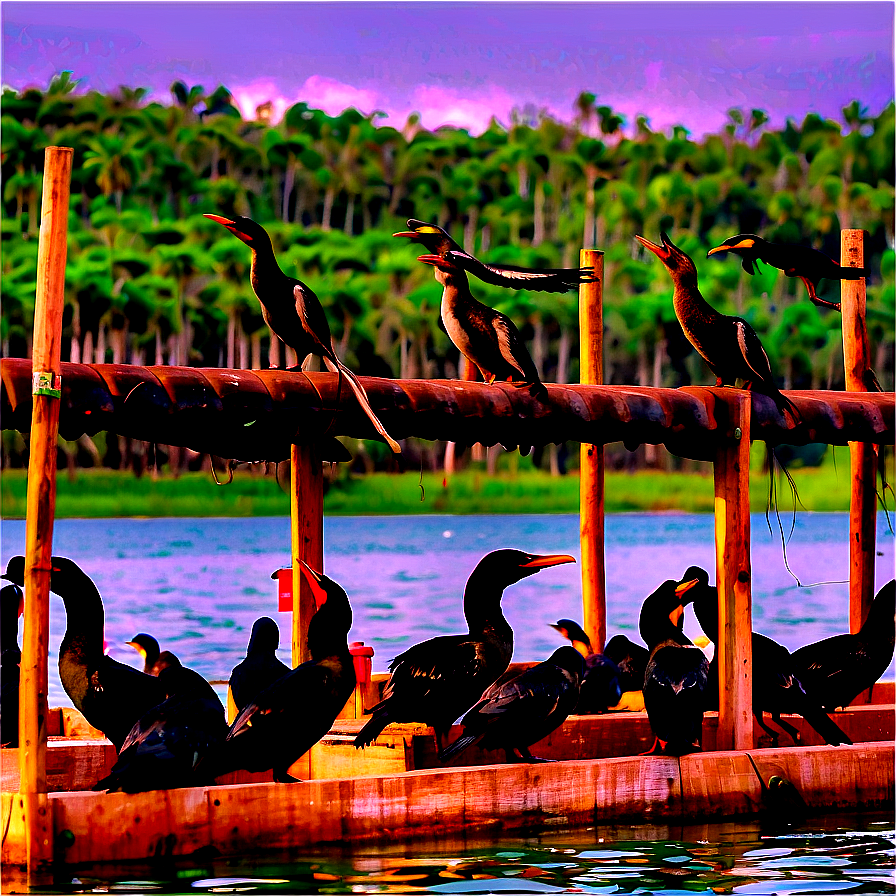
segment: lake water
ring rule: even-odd
[[[893,894],[894,836],[892,813],[819,817],[800,825],[770,819],[688,826],[622,825],[547,832],[488,841],[470,837],[415,843],[326,847],[290,854],[271,854],[254,858],[161,860],[151,865],[81,867],[59,877],[60,887],[40,892],[79,893],[108,892],[308,894],[341,893],[547,894],[560,893],[678,896],[721,893],[748,896],[793,896],[837,893],[860,894]]]
[[[282,630],[280,658],[289,663],[289,614],[278,614],[274,569],[290,564],[289,518],[59,520],[54,527],[54,553],[73,558],[96,582],[104,601],[109,655],[138,667],[137,655],[124,643],[140,631],[147,631],[208,679],[225,679],[243,657],[252,623],[260,614],[277,617]],[[374,646],[374,671],[385,671],[392,657],[412,644],[438,634],[465,631],[461,597],[467,576],[485,553],[503,547],[580,556],[577,515],[459,516],[432,515],[399,517],[327,517],[325,521],[325,571],[345,588],[353,605],[354,624],[349,638]],[[802,512],[787,547],[788,564],[805,585],[800,588],[785,567],[778,533],[770,534],[763,514],[752,518],[753,627],[791,649],[848,630],[848,515]],[[691,563],[715,570],[712,514],[609,514],[605,520],[609,635],[624,633],[639,641],[637,622],[642,600],[665,578],[679,578]],[[508,588],[502,605],[515,634],[514,661],[541,661],[561,643],[550,623],[562,617],[582,620],[580,567],[570,564],[543,571]],[[51,596],[50,651],[50,705],[71,705],[59,682],[55,655],[65,628],[64,604]],[[878,520],[877,586],[894,576],[894,539],[883,513]],[[0,564],[24,550],[25,521],[7,519],[0,524]],[[691,613],[686,614],[685,631],[693,635],[701,632]]]

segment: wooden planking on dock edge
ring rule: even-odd
[[[618,821],[682,820],[756,814],[763,806],[763,790],[771,776],[778,775],[792,782],[813,812],[835,808],[867,809],[892,807],[894,798],[894,744],[865,743],[852,746],[795,748],[696,754],[679,759],[664,757],[630,757],[537,764],[497,765],[284,784],[248,784],[185,789],[129,795],[87,792],[51,794],[48,801],[55,838],[68,830],[70,846],[58,846],[57,857],[73,864],[189,855],[198,849],[212,848],[224,855],[248,854],[274,848],[305,847],[318,843],[432,837],[458,830],[503,831]],[[24,840],[17,821],[16,794],[3,793],[2,798],[4,839],[2,861],[17,865],[23,861]]]

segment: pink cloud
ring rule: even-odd
[[[509,93],[501,88],[491,87],[477,95],[469,90],[461,91],[432,86],[419,86],[412,92],[408,109],[397,114],[399,118],[406,117],[408,113],[414,111],[420,114],[422,126],[430,130],[446,125],[466,129],[475,134],[486,130],[493,116],[505,124],[509,123],[512,109],[520,103]],[[394,110],[388,110],[392,115]]]
[[[330,115],[335,115],[352,106],[364,113],[370,113],[377,110],[381,103],[378,92],[366,89],[360,89],[348,84],[329,78],[312,74],[296,91],[297,99],[307,102],[309,106],[320,109]]]

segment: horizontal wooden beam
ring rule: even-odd
[[[105,430],[145,441],[182,446],[223,457],[249,461],[288,459],[292,443],[320,442],[323,461],[331,459],[336,435],[375,439],[376,434],[351,393],[331,373],[63,364],[60,433],[66,440]],[[720,391],[709,387],[666,388],[547,384],[549,399],[545,404],[513,385],[441,380],[397,380],[361,377],[374,410],[394,437],[505,445],[575,442],[598,445],[619,441],[632,449],[641,443],[664,444],[678,455],[711,461],[725,433],[715,418]],[[896,437],[894,393],[850,393],[835,391],[787,391],[803,420],[798,426],[781,415],[769,397],[751,393],[752,438],[775,444],[822,443],[844,445],[853,440],[891,445]],[[20,358],[0,361],[0,417],[4,428],[28,431],[31,411],[31,363]]]

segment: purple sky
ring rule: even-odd
[[[833,118],[855,98],[876,114],[894,97],[893,2],[510,3],[20,2],[4,0],[1,9],[3,29],[2,86],[46,86],[53,74],[70,69],[83,86],[109,92],[119,85],[151,87],[156,97],[167,101],[173,80],[231,89],[245,116],[253,116],[256,103],[271,99],[278,111],[301,99],[332,113],[353,104],[366,113],[378,109],[389,113],[388,123],[400,128],[412,110],[420,113],[427,128],[447,123],[481,131],[493,113],[507,124],[512,108],[546,109],[560,118],[571,118],[575,96],[587,90],[632,122],[637,114],[646,114],[657,129],[681,123],[696,135],[722,127],[728,107],[764,108],[774,124],[814,111]]]

